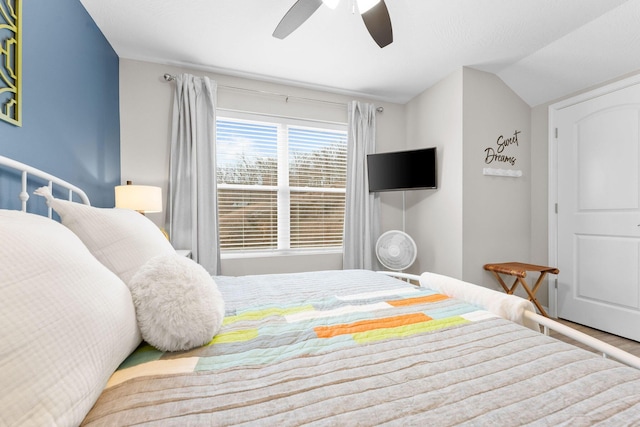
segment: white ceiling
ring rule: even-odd
[[[386,0],[394,31],[394,42],[381,50],[371,39],[359,15],[351,11],[350,0],[343,0],[335,11],[322,5],[311,18],[284,40],[275,39],[271,35],[281,18],[296,0],[80,0],[120,57],[188,67],[400,103],[406,102],[463,65],[496,74],[531,106],[537,105],[640,69],[640,0]]]

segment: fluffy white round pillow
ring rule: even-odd
[[[129,285],[135,306],[138,323],[143,339],[153,346],[164,351],[177,351],[191,349],[208,343],[219,331],[224,317],[224,302],[215,282],[204,268],[190,259],[177,254],[156,256],[144,264],[132,278]]]

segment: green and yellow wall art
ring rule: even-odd
[[[0,0],[0,119],[21,127],[22,120],[21,113],[22,92],[21,88],[22,60],[22,34],[22,0]]]

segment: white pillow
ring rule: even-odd
[[[93,257],[77,236],[59,223],[44,217],[16,211],[0,210],[0,386],[0,425],[79,425],[97,399],[111,374],[141,341],[130,291],[121,280]]]
[[[57,212],[60,217],[62,224],[72,230],[85,244],[94,256],[112,271],[118,275],[126,284],[142,265],[155,256],[175,253],[174,249],[159,228],[151,221],[143,215],[133,210],[113,208],[98,208],[63,200],[53,198],[47,187],[42,187],[35,192],[47,199],[47,204]]]
[[[203,267],[190,259],[176,254],[156,257],[147,262],[134,276],[129,284],[136,309],[136,314],[143,339],[158,349],[165,351],[177,351],[191,349],[208,343],[219,331],[223,321],[225,307],[223,299],[213,279]]]

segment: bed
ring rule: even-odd
[[[234,277],[208,277],[202,282],[217,289],[212,305],[222,312],[214,335],[203,343],[181,351],[162,351],[144,341],[147,319],[141,319],[137,287],[143,270],[157,259],[172,259],[190,269],[189,260],[180,260],[161,233],[139,214],[55,199],[47,176],[40,191],[63,223],[34,214],[0,209],[0,255],[4,264],[0,274],[0,331],[3,347],[0,353],[0,424],[12,425],[402,425],[639,425],[640,409],[640,360],[600,342],[584,339],[610,357],[601,357],[542,334],[540,325],[582,338],[551,320],[538,316],[528,301],[433,273],[395,277],[377,272],[356,270]],[[177,297],[184,293],[170,280],[162,285]],[[166,318],[175,318],[166,304]]]

